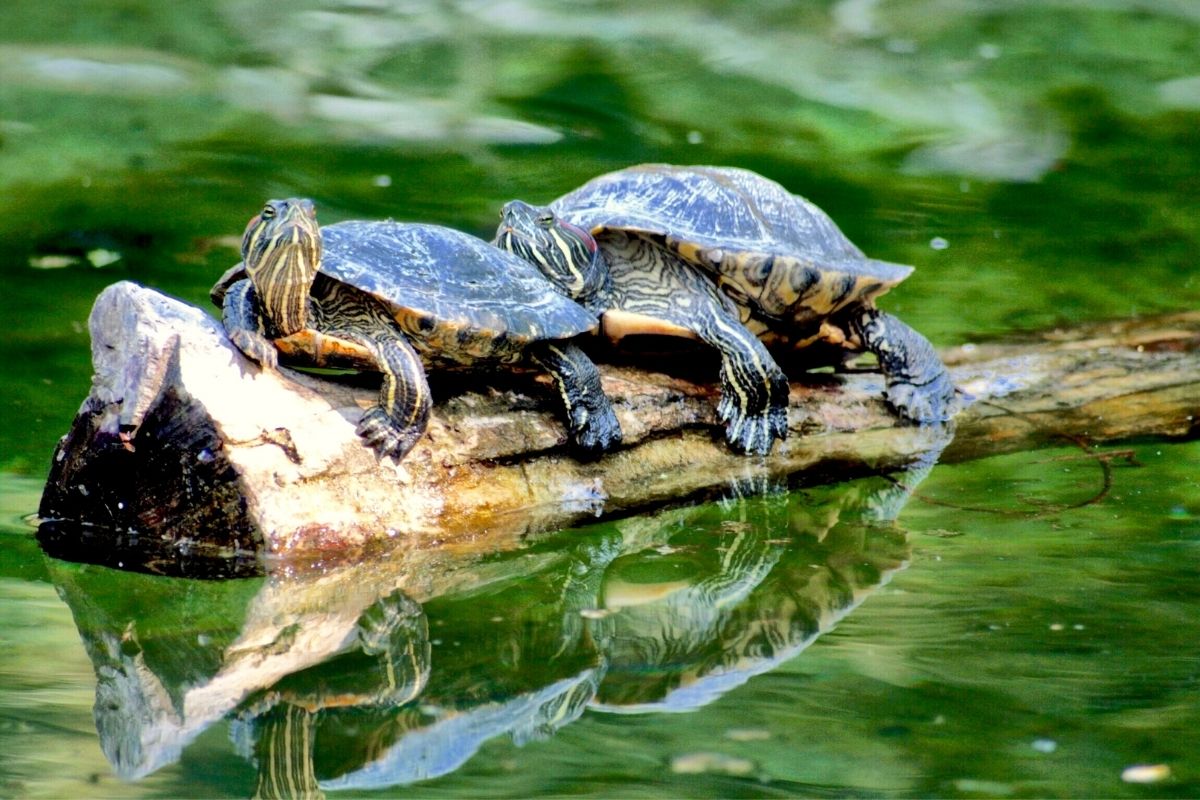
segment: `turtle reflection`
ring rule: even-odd
[[[608,530],[578,540],[566,559],[556,558],[553,567],[532,575],[517,569],[475,590],[431,599],[424,606],[431,637],[433,671],[415,702],[389,707],[364,704],[331,706],[309,701],[312,712],[305,717],[296,713],[298,695],[293,690],[290,709],[248,707],[237,727],[241,741],[258,743],[256,750],[243,745],[243,753],[254,756],[259,767],[259,795],[310,794],[318,790],[371,789],[411,783],[448,774],[463,764],[489,739],[506,735],[518,745],[547,737],[579,717],[593,697],[603,675],[604,659],[587,629],[582,612],[595,607],[605,565],[622,553],[622,538]]]
[[[400,707],[326,707],[304,719],[248,715],[244,724],[259,728],[258,742],[289,725],[309,760],[255,751],[263,782],[296,794],[303,775],[272,773],[272,765],[306,764],[309,790],[378,789],[432,779],[458,769],[489,739],[506,735],[517,745],[541,739],[579,718],[585,711],[625,713],[695,709],[798,653],[906,563],[909,552],[905,534],[879,521],[881,509],[898,509],[894,495],[907,493],[901,484],[877,479],[849,485],[685,508],[622,522],[577,541],[570,559],[539,575],[521,575],[481,591],[431,599],[424,606],[431,632],[433,669],[419,699]]]
[[[890,522],[913,482],[877,479],[693,506],[556,535],[509,553],[405,552],[396,558],[303,575],[225,582],[181,581],[50,561],[52,574],[73,611],[98,675],[96,719],[104,751],[122,778],[139,778],[173,762],[204,729],[227,718],[235,750],[256,766],[258,796],[317,796],[328,790],[382,788],[436,778],[460,767],[488,740],[503,736],[520,745],[548,737],[588,713],[626,713],[693,710],[800,652],[907,562],[907,537]]]
[[[327,661],[287,676],[249,702],[234,723],[231,734],[240,752],[260,764],[257,797],[294,797],[319,796],[313,765],[313,732],[317,711],[346,707],[400,707],[419,696],[427,682],[431,665],[427,622],[421,606],[398,590],[370,605],[355,624],[351,647]]]
[[[608,670],[590,707],[608,713],[692,711],[793,656],[827,630],[908,561],[908,544],[902,531],[863,523],[881,506],[890,506],[896,486],[867,489],[857,483],[837,492],[816,491],[743,502],[715,526],[684,526],[665,548],[623,556],[611,565],[602,588],[603,613],[591,628],[606,655]]]

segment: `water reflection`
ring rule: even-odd
[[[143,777],[179,759],[186,745],[218,720],[230,719],[235,749],[257,766],[259,796],[316,796],[326,790],[388,787],[443,776],[463,764],[488,740],[505,734],[518,744],[549,737],[585,713],[679,712],[699,708],[798,653],[906,564],[910,552],[904,533],[879,516],[879,508],[898,509],[913,481],[880,478],[678,509],[559,536],[514,553],[483,556],[411,551],[389,560],[325,571],[236,581],[186,581],[48,560],[52,577],[71,610],[97,674],[95,716],[103,750],[117,773],[127,779]]]

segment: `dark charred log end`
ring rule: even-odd
[[[215,558],[212,569],[246,573],[249,568],[238,560],[262,550],[262,536],[250,519],[236,469],[226,460],[220,436],[203,408],[175,386],[167,386],[136,431],[104,432],[99,427],[105,410],[93,399],[81,411],[57,447],[38,513],[42,521],[39,539],[52,556],[154,572],[208,571],[200,562]]]

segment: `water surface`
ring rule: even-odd
[[[1115,461],[1110,492],[1076,509],[1100,487],[1097,463],[1066,448],[935,468],[893,522],[870,512],[881,479],[669,512],[548,536],[523,550],[439,567],[455,584],[425,587],[401,570],[342,610],[347,630],[371,630],[274,690],[264,682],[179,739],[174,756],[127,737],[148,719],[181,718],[183,698],[219,675],[223,657],[268,609],[280,591],[268,578],[196,583],[48,560],[20,518],[34,510],[51,452],[89,388],[87,316],[94,295],[113,280],[134,279],[204,306],[209,284],[233,261],[243,223],[268,196],[313,196],[325,222],[362,216],[434,221],[488,236],[505,199],[548,200],[600,172],[643,161],[732,164],[756,169],[820,204],[870,255],[919,268],[881,303],[944,346],[1084,321],[1196,308],[1200,178],[1200,12],[1186,0],[953,3],[919,0],[790,3],[464,2],[9,2],[0,36],[0,305],[11,356],[0,367],[0,642],[0,796],[245,796],[277,785],[264,765],[287,729],[312,731],[311,770],[288,777],[292,789],[311,778],[330,796],[410,791],[432,796],[620,795],[625,796],[1193,796],[1199,793],[1195,568],[1200,512],[1195,443],[1132,441],[1135,463]],[[109,703],[113,696],[159,698],[147,709]],[[408,674],[387,653],[413,654]]]

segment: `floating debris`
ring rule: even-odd
[[[764,741],[771,738],[771,734],[767,729],[744,728],[729,729],[725,733],[725,737],[730,740],[739,742]]]
[[[981,794],[995,796],[1006,796],[1014,793],[1014,789],[1010,784],[994,781],[971,779],[960,779],[953,782],[959,792],[971,794]]]
[[[1167,106],[1172,108],[1193,110],[1200,109],[1200,76],[1187,76],[1166,81],[1157,87],[1159,99]]]
[[[60,55],[47,53],[32,53],[17,62],[16,68],[30,78],[62,88],[89,91],[101,91],[123,93],[174,92],[186,88],[190,82],[186,72],[164,63],[138,62],[114,62],[79,56]]]
[[[382,99],[320,94],[309,97],[308,109],[313,117],[336,126],[346,134],[357,137],[365,134],[406,141],[434,141],[457,140],[495,144],[550,144],[561,140],[562,134],[554,129],[512,118],[475,114],[451,102],[414,97]]]
[[[1031,742],[1031,746],[1035,751],[1046,754],[1055,752],[1057,748],[1057,742],[1051,739],[1045,738],[1039,738]]]
[[[887,51],[894,54],[905,55],[916,53],[918,49],[918,43],[910,39],[900,38],[894,38],[886,41],[885,46]]]
[[[30,257],[28,262],[29,266],[35,269],[46,270],[60,269],[72,266],[81,262],[77,257],[64,255],[47,255],[43,256]]]
[[[671,771],[677,774],[694,774],[715,773],[739,776],[752,774],[755,769],[755,764],[748,759],[710,752],[699,752],[676,756],[671,762]]]
[[[606,609],[582,609],[579,611],[579,615],[587,619],[602,619],[616,612]]]
[[[1170,777],[1171,772],[1169,766],[1165,764],[1138,764],[1126,768],[1121,775],[1122,782],[1130,783],[1147,784],[1159,782]]]
[[[949,247],[949,243],[947,239],[940,237],[933,237],[930,241],[929,246],[933,249],[937,251],[945,250]]]
[[[87,252],[86,257],[87,261],[95,268],[102,268],[121,260],[122,256],[119,252],[112,251],[107,249],[97,248]]]

